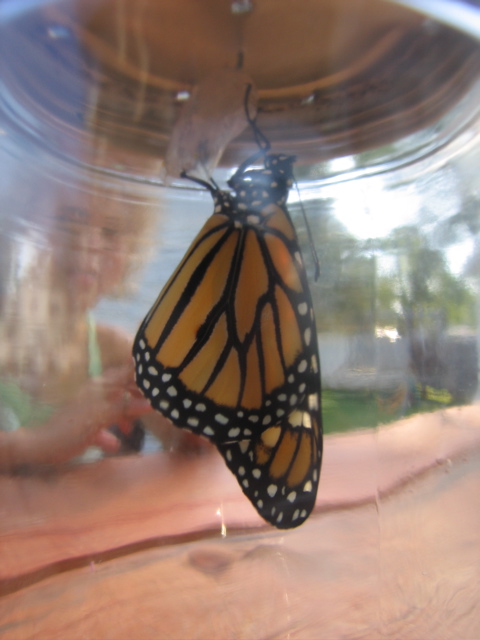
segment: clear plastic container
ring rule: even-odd
[[[474,638],[480,635],[478,602],[480,445],[478,383],[480,143],[478,9],[469,2],[393,3],[382,0],[220,2],[88,0],[23,3],[5,0],[0,7],[0,191],[0,638],[371,638]],[[315,510],[300,528],[279,530],[262,521],[212,444],[170,424],[144,401],[134,385],[131,346],[138,326],[214,207],[209,191],[176,176],[167,180],[165,160],[178,116],[197,86],[208,87],[207,117],[192,130],[225,152],[212,174],[220,186],[257,147],[242,104],[227,87],[239,64],[256,89],[259,127],[277,153],[295,154],[295,181],[288,204],[304,256],[316,317],[323,386],[324,458]],[[320,263],[320,277],[315,283],[313,256],[302,207]],[[204,159],[210,170],[217,159],[210,149]]]

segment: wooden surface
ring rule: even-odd
[[[378,430],[326,438],[324,469],[315,514],[299,529],[281,533],[262,523],[215,451],[196,458],[165,455],[110,459],[44,476],[0,477],[0,638],[7,640],[50,639],[263,638],[480,638],[479,586],[480,540],[480,408],[475,406],[418,416]]]

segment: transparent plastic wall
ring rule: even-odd
[[[480,636],[478,573],[480,557],[480,411],[478,406],[480,145],[478,9],[469,2],[393,3],[382,0],[220,2],[88,0],[25,3],[5,0],[0,7],[0,639],[73,638],[247,638],[474,638]],[[165,172],[175,126],[198,87],[207,87],[206,115],[194,111],[175,152],[185,162],[199,131],[215,149],[205,152],[206,175],[223,189],[238,166],[257,149],[259,135],[247,120],[254,113],[238,98],[233,114],[229,72],[244,72],[254,88],[258,128],[276,152],[295,155],[294,178],[287,205],[299,239],[315,314],[321,369],[324,444],[320,481],[314,511],[299,528],[278,529],[264,521],[242,491],[243,473],[232,474],[213,443],[173,424],[145,399],[135,384],[132,346],[136,330],[215,207],[208,188]],[[267,447],[266,426],[251,435]],[[240,302],[249,306],[258,287],[253,276],[252,293]],[[315,279],[314,255],[318,256],[320,275]],[[283,343],[294,340],[284,328]]]

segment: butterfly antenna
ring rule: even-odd
[[[200,164],[204,172],[205,176],[209,179],[205,181],[210,183],[209,184],[213,186],[216,191],[219,191],[220,189],[218,185],[214,179],[209,173],[208,169],[203,159],[200,159]]]
[[[299,199],[300,206],[307,230],[307,234],[314,263],[315,267],[314,274],[314,281],[317,282],[319,278],[320,274],[320,264],[318,256],[313,239],[311,230],[306,213],[302,200],[297,180],[294,178],[295,185]]]
[[[219,188],[213,179],[210,179],[210,182],[193,176],[188,175],[186,171],[182,171],[180,174],[180,177],[191,181],[202,186],[208,190],[213,194],[216,194],[219,190]]]

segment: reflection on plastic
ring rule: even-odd
[[[325,23],[311,25],[314,42],[327,45],[316,75],[290,68],[298,88],[259,82],[262,115],[277,135],[282,125],[300,150],[298,168],[301,193],[322,265],[321,280],[312,286],[325,384],[324,415],[328,431],[321,488],[313,515],[300,529],[281,534],[262,522],[213,448],[193,435],[181,439],[166,421],[159,422],[135,394],[130,357],[132,333],[211,210],[209,194],[158,187],[158,138],[171,130],[170,112],[155,120],[142,84],[120,65],[142,40],[140,28],[151,26],[145,3],[132,3],[133,36],[117,61],[104,56],[115,68],[106,81],[94,63],[75,74],[72,61],[83,54],[78,35],[64,16],[97,16],[96,9],[117,8],[108,16],[116,52],[122,51],[125,3],[38,3],[46,23],[24,21],[22,29],[9,29],[30,3],[2,2],[2,21],[12,8],[2,76],[0,261],[0,638],[227,638],[474,638],[479,636],[478,567],[480,563],[478,353],[480,140],[474,75],[479,73],[474,43],[445,38],[446,29],[418,16],[380,32],[387,2],[360,3],[368,34],[352,19],[353,3],[331,3],[305,3],[306,8],[326,7]],[[288,61],[309,48],[294,50],[259,29],[258,57],[276,67],[281,52]],[[130,432],[139,419],[146,436],[142,454],[121,455],[110,426]],[[275,30],[290,9],[290,2],[254,3],[244,22],[262,18]],[[346,45],[368,39],[379,28],[374,52],[389,50],[388,64],[369,66]],[[125,109],[123,149],[107,136]],[[336,65],[349,56],[355,66],[340,67],[342,81],[325,90],[323,73],[339,78]],[[360,151],[380,134],[394,137],[392,145]],[[306,243],[299,207],[290,203],[301,243]],[[297,11],[284,33],[292,32],[310,12]],[[420,113],[431,128],[417,132],[409,126]],[[147,6],[183,10],[188,4],[156,1]],[[417,92],[404,91],[403,67]],[[152,42],[163,44],[165,36],[152,26]],[[357,152],[337,165],[328,156]],[[100,135],[93,129],[105,112],[107,122]],[[34,64],[51,73],[20,73]],[[208,28],[218,17],[203,11]],[[253,49],[256,30],[245,30]],[[218,5],[230,16],[232,3]],[[229,39],[214,29],[219,44]]]

